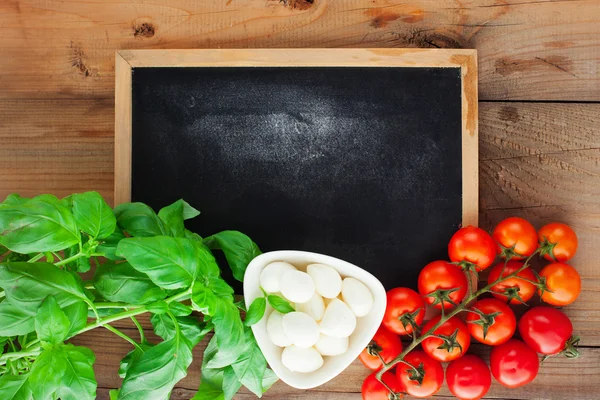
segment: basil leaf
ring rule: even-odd
[[[134,364],[142,355],[146,351],[152,347],[153,345],[145,343],[140,343],[139,346],[142,350],[135,348],[131,351],[121,360],[120,365],[118,372],[120,378],[124,378],[130,366]]]
[[[251,304],[246,314],[246,319],[245,317],[244,325],[251,326],[258,322],[263,318],[266,308],[266,299],[263,297],[257,297]]]
[[[146,308],[149,312],[156,314],[164,314],[168,312],[169,310],[169,305],[164,301],[159,301],[147,305]]]
[[[21,196],[15,193],[11,194],[9,194],[1,204],[10,205],[19,205],[24,204],[30,200],[30,198],[21,197]]]
[[[263,393],[269,390],[273,384],[275,384],[279,379],[278,377],[271,369],[267,368],[264,375],[262,383]]]
[[[30,253],[62,250],[80,242],[80,235],[73,216],[70,210],[62,205],[58,201],[47,198],[35,198],[23,204],[16,205],[6,204],[0,205],[0,243],[13,251],[21,253]]]
[[[237,231],[223,231],[204,239],[204,243],[211,249],[219,249],[223,251],[227,261],[235,279],[239,281],[243,281],[245,272],[248,265],[252,259],[261,254],[261,252],[257,245],[247,236]]]
[[[243,330],[243,326],[238,308],[230,302],[221,300],[216,303],[217,312],[212,317],[212,322],[214,326],[215,332],[219,345],[219,362],[211,360],[208,365],[209,368],[218,368],[230,364],[237,359],[245,344]]]
[[[199,388],[192,400],[226,400],[223,386],[224,374],[222,370],[208,370],[202,369],[201,380]]]
[[[261,397],[264,392],[263,387],[263,380],[267,367],[267,363],[265,358],[257,344],[251,330],[248,327],[245,331],[245,335],[246,347],[238,359],[231,365],[237,377],[243,385],[255,394],[256,396]]]
[[[269,295],[268,294],[267,299],[269,303],[274,309],[283,314],[288,314],[286,313],[294,312],[295,310],[287,300],[280,296],[276,295]]]
[[[233,367],[227,366],[224,370],[223,375],[223,379],[222,388],[224,396],[226,400],[232,399],[242,386],[242,382],[239,380]]]
[[[147,275],[134,269],[129,263],[125,262],[117,264],[109,261],[98,266],[94,275],[94,285],[104,299],[114,302],[126,302],[132,304],[145,304],[164,299],[167,295],[164,291],[155,285]]]
[[[114,215],[116,216],[118,225],[122,230],[128,232],[131,236],[138,237],[148,237],[165,235],[170,237],[171,231],[162,221],[150,207],[142,203],[125,203],[118,206],[114,209]]]
[[[126,237],[120,229],[116,229],[112,234],[102,240],[96,248],[96,252],[103,254],[105,258],[114,261],[119,261],[124,259],[116,255],[116,252],[119,241]]]
[[[21,375],[7,375],[0,376],[0,398],[4,400],[29,400],[33,397],[27,381],[29,377],[29,374]]]
[[[7,301],[0,302],[0,336],[4,336],[8,337],[11,336],[24,335],[34,331],[35,330],[34,321],[35,312],[28,312],[18,307],[16,307]]]
[[[182,199],[181,199],[168,206],[161,209],[158,214],[159,218],[170,228],[174,236],[179,237],[186,237],[185,233],[184,220],[194,218],[201,213],[195,209]]]
[[[96,398],[96,392],[97,384],[92,366],[94,362],[93,352],[91,360],[89,354],[90,350],[86,348],[73,346],[65,346],[63,349],[66,356],[66,366],[61,384],[57,391],[58,397],[62,400],[92,400]]]
[[[80,301],[65,307],[62,310],[68,319],[69,321],[69,325],[68,332],[66,338],[67,339],[71,338],[75,333],[86,326],[87,322],[87,315],[88,307],[86,303],[82,301]]]
[[[176,317],[176,319],[182,335],[189,340],[189,341],[193,349],[204,337],[206,333],[203,328],[207,325],[203,322],[199,322],[194,316],[185,316],[181,317]],[[166,340],[172,339],[175,335],[177,330],[172,319],[168,314],[153,314],[151,317],[151,322],[153,326],[155,334]]]
[[[118,396],[118,400],[134,400],[163,399],[168,397],[176,383],[187,375],[187,369],[192,361],[191,343],[178,332],[172,339],[164,341],[148,350],[128,369]]]
[[[28,382],[32,391],[34,399],[47,399],[59,388],[67,366],[67,361],[63,351],[59,348],[50,348],[43,351],[36,359],[32,366]]]
[[[176,316],[187,316],[191,314],[193,309],[189,306],[178,302],[173,302],[169,304],[169,310]]]
[[[148,275],[157,286],[168,289],[189,288],[197,276],[200,266],[201,256],[199,252],[199,247],[189,240],[184,238],[176,238],[164,236],[157,236],[149,238],[127,238],[120,241],[117,250],[117,255],[124,257],[137,270]]]
[[[186,229],[184,232],[184,237],[190,240],[196,241],[201,243],[202,241],[203,243],[203,238],[199,235]]]
[[[72,200],[73,214],[78,228],[92,237],[99,239],[105,238],[112,234],[116,228],[116,219],[111,208],[105,201],[101,195],[96,192],[88,192],[84,193],[71,195]]]
[[[118,400],[119,392],[120,391],[116,389],[112,389],[110,390],[109,391],[109,400]]]
[[[12,304],[26,311],[35,313],[47,296],[52,295],[61,307],[65,307],[78,301],[82,300],[87,302],[87,298],[79,281],[67,271],[47,263],[38,263],[17,262],[13,263],[0,263],[0,285],[5,291],[7,300]]]
[[[61,310],[53,296],[48,296],[43,302],[37,313],[35,320],[35,328],[38,336],[42,343],[57,344],[61,343],[66,339],[70,326],[70,322],[64,312]]]

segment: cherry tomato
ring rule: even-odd
[[[510,388],[517,388],[529,383],[535,379],[539,370],[539,360],[536,352],[520,340],[512,339],[501,345],[492,348],[490,356],[490,366],[492,374],[497,381],[504,386]]]
[[[510,307],[500,300],[492,298],[487,298],[478,301],[469,308],[488,315],[483,317],[474,312],[468,312],[466,318],[467,326],[473,338],[482,343],[492,346],[496,346],[504,343],[512,337],[516,328],[516,318],[514,313]],[[484,335],[484,328],[482,324],[487,322],[492,324],[487,328],[487,332]],[[494,317],[489,315],[498,313]]]
[[[542,306],[530,308],[519,321],[519,331],[524,342],[535,351],[542,354],[549,355],[558,354],[564,349],[567,342],[571,337],[573,332],[573,327],[569,318],[562,312],[554,308]]]
[[[572,228],[565,224],[555,222],[544,226],[538,231],[539,240],[542,245],[548,246],[548,250],[543,253],[545,258],[550,261],[566,262],[574,256],[578,247],[578,240],[576,235]]]
[[[397,334],[403,335],[407,335],[411,334],[413,330],[412,326],[409,322],[411,319],[418,326],[422,323],[425,315],[425,304],[423,299],[418,293],[411,289],[407,288],[396,288],[387,292],[387,303],[383,321],[383,325],[389,330]],[[407,323],[405,328],[403,322]]]
[[[491,374],[487,365],[479,356],[468,354],[463,357],[450,363],[446,370],[446,379],[449,389],[453,395],[462,400],[479,400],[489,391],[491,384]]]
[[[375,371],[381,369],[382,365],[377,353],[381,356],[386,363],[391,361],[401,353],[402,349],[402,344],[400,338],[396,334],[389,331],[383,326],[380,327],[371,341],[359,356],[360,361],[368,368]]]
[[[528,301],[533,297],[537,289],[534,284],[520,278],[524,278],[537,283],[537,279],[530,267],[527,267],[515,277],[509,278],[495,285],[491,288],[493,296],[504,301],[508,301],[509,297],[497,293],[504,293],[506,289],[512,295],[519,296],[514,297],[510,301],[511,304],[522,304],[517,297],[520,297],[524,303]],[[493,267],[488,277],[488,284],[490,284],[498,279],[504,266],[504,261]],[[520,269],[524,263],[517,261],[509,261],[506,265],[503,275],[504,277]]]
[[[367,377],[363,383],[361,391],[363,400],[395,400],[395,397],[390,393],[388,389],[377,380],[375,371]],[[382,375],[382,380],[396,393],[400,393],[404,391],[397,377],[391,372],[387,372]]]
[[[520,259],[530,256],[538,248],[538,235],[533,225],[524,219],[517,217],[510,217],[500,222],[495,228],[492,235],[494,239],[500,246],[498,249],[500,255],[503,249],[511,249],[517,254],[511,258]]]
[[[461,302],[467,294],[468,286],[466,275],[459,267],[445,261],[434,261],[425,266],[420,273],[418,279],[418,291],[424,298],[426,303],[440,309],[442,308],[442,303],[428,295],[439,289],[446,290],[446,300],[443,301],[445,311],[454,307],[454,306],[448,299],[457,304]]]
[[[466,261],[475,264],[477,271],[481,271],[492,265],[496,258],[497,246],[491,236],[485,230],[475,227],[470,226],[459,229],[452,237],[448,246],[449,257],[452,262],[457,262]]]
[[[429,356],[438,361],[445,362],[451,361],[461,357],[466,353],[470,345],[470,335],[467,326],[457,317],[452,317],[434,331],[434,334],[449,337],[453,336],[456,331],[455,345],[450,347],[444,347],[447,343],[441,338],[431,336],[423,340],[421,344],[423,349]],[[422,332],[426,333],[436,324],[440,321],[441,316],[436,316],[423,327]]]
[[[572,266],[562,263],[554,263],[543,268],[540,273],[540,279],[546,283],[547,289],[542,294],[540,290],[540,295],[543,301],[554,306],[564,306],[573,303],[577,298],[581,291],[581,279],[579,274]]]
[[[406,392],[415,397],[423,398],[431,396],[439,391],[442,385],[444,378],[444,372],[441,363],[433,359],[423,352],[418,350],[411,352],[405,356],[404,361],[415,367],[418,371],[418,373],[411,367],[403,363],[398,364],[396,371],[397,377]]]

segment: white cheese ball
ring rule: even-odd
[[[338,299],[333,299],[327,307],[323,318],[320,323],[320,330],[323,334],[339,338],[349,337],[354,331],[356,327],[356,316],[348,306],[342,301]]]
[[[288,300],[297,303],[304,303],[309,301],[313,296],[315,292],[315,286],[310,276],[304,272],[295,270],[293,271],[287,271],[283,273],[280,284],[280,288],[282,295]]]
[[[313,318],[317,322],[321,320],[324,314],[325,310],[325,304],[322,296],[315,292],[312,298],[308,302],[304,303],[296,303],[296,310],[307,314]]]
[[[274,310],[270,315],[267,321],[267,325],[266,326],[268,338],[272,341],[271,342],[277,346],[284,347],[292,345],[292,340],[286,335],[284,331],[282,321],[284,315],[278,312],[279,311]]]
[[[307,266],[307,272],[315,283],[316,290],[323,298],[336,298],[341,291],[342,287],[342,280],[340,274],[333,268],[329,266],[321,264],[312,264]]]
[[[291,312],[284,315],[282,319],[282,325],[286,336],[291,340],[293,345],[303,348],[308,348],[314,346],[318,341],[320,336],[318,324],[312,317],[302,312]]]
[[[357,317],[362,317],[367,315],[371,311],[373,304],[373,296],[368,287],[356,279],[348,277],[343,280],[342,287],[342,295],[343,301],[347,304]]]
[[[284,349],[282,353],[282,362],[285,367],[294,372],[307,373],[313,372],[320,368],[323,364],[323,358],[315,348],[302,348],[292,345]]]
[[[316,344],[315,347],[320,354],[324,356],[335,356],[340,355],[344,353],[348,350],[349,344],[349,337],[342,338],[338,338],[330,336],[323,334],[322,333],[319,340]]]
[[[264,267],[260,275],[260,285],[266,292],[271,293],[275,293],[280,291],[280,284],[283,273],[288,271],[297,270],[294,266],[286,262],[278,261],[277,262],[273,262]]]

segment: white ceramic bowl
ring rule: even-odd
[[[311,373],[304,373],[292,372],[282,364],[281,359],[283,348],[275,345],[268,339],[266,328],[267,317],[273,309],[268,305],[265,315],[258,323],[251,327],[258,344],[271,368],[280,379],[290,386],[300,389],[308,389],[322,385],[335,377],[348,367],[368,344],[378,329],[383,318],[386,306],[386,291],[380,281],[368,272],[352,264],[336,258],[316,253],[297,251],[275,251],[262,254],[254,259],[247,268],[244,279],[244,291],[245,303],[248,308],[254,299],[263,295],[260,289],[259,277],[263,268],[270,263],[276,261],[286,261],[305,271],[308,264],[319,263],[329,265],[337,270],[342,277],[352,277],[362,282],[371,290],[374,300],[373,307],[370,313],[365,317],[357,318],[357,326],[350,338],[348,352],[338,356],[324,357],[324,365],[319,369]]]

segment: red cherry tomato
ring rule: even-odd
[[[549,355],[558,354],[564,349],[567,342],[571,337],[573,332],[572,324],[569,318],[559,310],[550,307],[538,306],[530,309],[523,315],[519,322],[519,331],[524,342],[531,348],[538,353]]]
[[[554,263],[543,268],[539,274],[542,279],[544,279],[548,290],[546,290],[542,293],[539,291],[541,297],[544,302],[556,306],[564,306],[573,303],[578,297],[581,291],[581,279],[579,274],[572,266],[562,263]]]
[[[398,379],[406,392],[415,397],[423,398],[431,396],[439,391],[442,385],[444,378],[444,372],[441,363],[433,359],[422,351],[413,351],[405,356],[404,361],[415,367],[418,371],[418,373],[414,371],[411,367],[403,363],[398,364],[396,368],[396,372]]]
[[[384,326],[380,326],[380,327],[371,341],[359,356],[360,361],[368,368],[375,371],[381,369],[382,365],[377,353],[381,356],[386,363],[390,362],[400,354],[402,350],[402,345],[400,337],[386,329]]]
[[[574,256],[578,247],[578,240],[576,235],[572,228],[565,224],[555,222],[544,226],[539,230],[538,234],[539,240],[543,247],[547,245],[547,249],[544,253],[544,258],[550,261],[566,262]]]
[[[468,354],[461,358],[451,362],[446,369],[446,380],[449,388],[453,395],[462,400],[479,400],[489,391],[491,384],[491,374],[487,365],[479,356]]]
[[[490,366],[492,374],[497,381],[504,386],[510,388],[517,388],[529,383],[535,379],[539,370],[539,361],[537,353],[523,342],[515,339],[512,339],[501,345],[492,348],[490,356]]]
[[[423,321],[425,314],[425,304],[423,299],[418,293],[411,289],[407,288],[396,288],[387,292],[387,303],[383,321],[383,325],[389,330],[397,334],[403,335],[407,335],[411,334],[413,330],[412,326],[408,323],[411,319],[419,326]],[[404,327],[403,320],[406,324],[406,328]]]
[[[377,380],[375,371],[367,377],[363,383],[361,391],[363,400],[395,400],[387,388]],[[382,380],[396,393],[401,393],[404,391],[396,376],[391,372],[387,372],[382,375]]]
[[[500,222],[495,228],[492,235],[494,239],[501,247],[497,248],[501,255],[503,249],[512,249],[516,255],[512,258],[519,259],[527,257],[534,253],[538,246],[538,235],[533,225],[524,219],[517,217],[510,217]]]
[[[445,341],[438,337],[431,336],[423,340],[421,344],[423,349],[429,356],[438,361],[445,362],[451,361],[461,357],[466,353],[470,345],[470,335],[467,326],[457,317],[452,317],[434,331],[434,334],[448,337],[452,336],[456,332],[455,340],[459,346],[448,348],[443,348]],[[441,316],[436,316],[423,327],[422,332],[426,333],[436,324],[440,321]]]
[[[533,296],[537,290],[536,286],[532,283],[520,278],[524,278],[537,283],[537,279],[529,266],[515,277],[509,278],[495,285],[491,288],[493,296],[504,301],[508,301],[509,297],[498,293],[505,293],[505,289],[509,292],[515,293],[525,302],[529,301]],[[507,276],[520,269],[524,263],[517,261],[509,261],[506,265],[502,276]],[[488,277],[488,284],[492,283],[498,279],[504,266],[504,261],[493,267]],[[510,300],[510,304],[522,304],[516,296]]]
[[[467,294],[468,286],[466,275],[459,267],[445,261],[434,261],[425,266],[420,273],[418,279],[418,292],[424,297],[426,304],[431,305],[438,309],[442,309],[442,304],[438,303],[434,304],[436,299],[428,295],[439,289],[447,290],[447,297],[456,304],[460,303],[464,299]],[[444,301],[444,309],[447,310],[454,307],[451,302]]]
[[[485,230],[472,226],[467,226],[457,231],[452,237],[448,246],[449,257],[452,262],[457,262],[466,261],[475,264],[477,271],[481,271],[492,265],[496,258],[497,246],[491,236]]]
[[[500,300],[492,298],[487,298],[478,301],[469,308],[488,315],[483,317],[474,312],[468,312],[466,318],[467,326],[472,336],[479,342],[492,346],[496,346],[504,343],[512,337],[516,328],[516,318],[514,313],[510,307]],[[487,331],[484,335],[484,328],[482,324],[486,322],[493,324],[487,328]],[[497,314],[492,317],[490,315]]]

